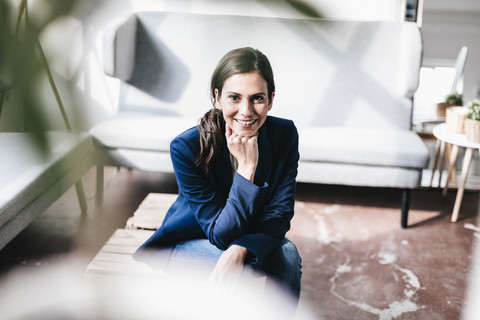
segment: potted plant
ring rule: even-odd
[[[463,98],[462,94],[456,93],[450,93],[450,94],[446,96],[445,101],[446,103],[451,104],[455,106],[463,106]]]
[[[458,134],[464,134],[464,119],[465,121],[466,110],[463,106],[463,96],[460,94],[455,92],[448,94],[445,98],[445,102],[437,104],[437,117],[439,114],[446,118],[447,127],[449,131]]]
[[[480,102],[477,100],[473,100],[468,104],[467,109],[468,111],[466,115],[465,122],[465,129],[466,139],[471,142],[480,143]]]
[[[443,102],[437,103],[436,113],[436,117],[439,118],[445,118],[446,116],[446,110],[448,107],[455,106],[463,106],[463,95],[456,92],[452,93],[448,94]]]

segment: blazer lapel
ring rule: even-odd
[[[267,127],[268,119],[259,130],[258,141],[259,154],[259,158],[256,171],[255,176],[257,180],[266,182],[270,185],[271,169],[271,147]]]
[[[227,198],[230,190],[230,188],[233,182],[233,176],[232,167],[230,159],[230,154],[225,141],[221,152],[217,160],[213,163],[211,168],[213,176],[212,177],[217,185],[217,191],[219,191],[225,199]]]

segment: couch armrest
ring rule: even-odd
[[[137,15],[132,15],[127,18],[123,18],[114,22],[105,30],[103,38],[103,65],[104,73],[108,75],[125,81],[130,79],[134,70],[137,27]]]
[[[422,61],[423,47],[420,29],[416,23],[412,22],[405,22],[402,34],[401,45],[401,55],[398,67],[400,71],[399,73],[401,78],[399,92],[406,98],[412,100],[419,84],[419,77]]]

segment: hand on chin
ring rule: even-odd
[[[258,132],[258,128],[256,128],[256,124],[255,124],[252,126],[248,127],[244,127],[236,123],[233,127],[232,130],[236,135],[243,137],[251,137],[256,136]]]

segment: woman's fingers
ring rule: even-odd
[[[212,288],[220,289],[220,290],[225,292],[232,291],[236,286],[241,275],[244,263],[245,258],[247,253],[247,249],[243,247],[237,245],[233,245],[226,249],[222,254],[217,262],[212,274],[208,283]]]
[[[227,143],[229,150],[238,161],[242,162],[244,160],[246,161],[253,156],[255,157],[250,160],[255,160],[258,151],[257,136],[251,137],[245,137],[239,136],[234,133],[228,138]]]
[[[245,178],[253,182],[254,176],[256,169],[258,161],[258,149],[257,136],[248,137],[246,136],[240,136],[237,134],[227,126],[226,133],[227,142],[227,146],[230,152],[235,158],[238,162],[237,172]]]
[[[225,134],[227,139],[228,140],[232,134],[232,130],[227,124],[226,126],[226,130]]]

